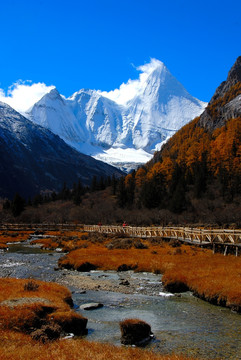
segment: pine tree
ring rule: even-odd
[[[75,205],[79,206],[82,200],[82,196],[84,193],[84,189],[80,180],[78,181],[78,185],[74,184],[73,189],[72,195],[73,201]]]
[[[92,177],[91,188],[90,187],[91,191],[92,192],[93,192],[97,190],[97,177],[95,176]]]
[[[3,203],[3,210],[9,210],[11,208],[11,204],[9,200],[7,198]]]
[[[116,195],[117,185],[118,181],[113,173],[111,180],[111,184],[112,192],[113,195]]]
[[[16,217],[20,215],[23,211],[25,207],[25,200],[17,193],[16,193],[12,202],[11,206],[11,210],[14,217]]]
[[[119,179],[117,193],[117,197],[118,205],[123,208],[124,207],[126,206],[127,202],[127,194],[125,186],[125,181],[124,177],[122,177]]]

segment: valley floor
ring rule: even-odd
[[[77,272],[64,276],[63,284],[75,286],[81,290],[96,290],[120,292],[129,294],[134,293],[138,285],[129,276],[129,272],[122,271],[127,270],[153,272],[157,274],[163,274],[162,281],[167,290],[176,293],[190,290],[197,296],[214,304],[225,306],[239,312],[241,308],[241,289],[240,284],[241,270],[241,258],[230,255],[225,257],[221,254],[213,254],[211,250],[182,244],[177,241],[165,242],[161,238],[141,239],[132,239],[123,234],[116,235],[58,230],[60,231],[47,231],[31,242],[33,246],[38,245],[45,249],[58,249],[66,254],[59,259],[59,268],[64,269],[71,269],[81,271],[85,270],[85,273]],[[61,359],[77,359],[81,350],[81,359],[132,359],[185,359],[180,356],[170,356],[164,357],[145,351],[127,348],[114,348],[113,346],[94,343],[90,343],[84,340],[58,340],[53,343],[42,344],[29,337],[28,333],[15,332],[16,321],[11,320],[10,312],[6,312],[6,308],[2,307],[0,347],[1,351],[1,360],[35,359],[39,360],[52,358]],[[0,233],[0,243],[3,249],[10,243],[27,240],[31,232],[5,230]],[[105,270],[121,270],[118,282],[102,277],[95,280],[88,275],[88,271],[92,269]],[[2,302],[9,299],[23,297],[16,286],[4,286],[3,278],[0,283]],[[150,288],[145,291],[150,294],[161,289]],[[37,295],[31,291],[23,295],[29,297]],[[55,304],[60,304],[59,300],[52,298]],[[14,288],[19,293],[13,294]],[[64,311],[69,311],[64,304]],[[18,312],[13,315],[18,319]],[[61,290],[66,298],[65,291]],[[41,297],[46,297],[42,293]]]

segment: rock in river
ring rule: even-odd
[[[92,310],[97,309],[103,307],[103,304],[99,303],[85,303],[87,304],[82,304],[80,307],[80,309],[85,310]]]

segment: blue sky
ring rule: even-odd
[[[109,91],[119,87],[125,81],[138,78],[139,72],[135,68],[149,62],[152,57],[161,60],[175,77],[179,80],[192,95],[204,101],[209,101],[219,83],[226,79],[227,73],[241,52],[241,0],[220,1],[150,0],[71,0],[67,1],[59,0],[0,0],[0,88],[6,92],[11,85],[19,80],[30,80],[35,83],[42,82],[48,85],[55,85],[61,94],[68,96],[82,88],[99,89]]]

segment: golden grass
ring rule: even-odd
[[[187,357],[175,355],[166,356],[158,355],[146,350],[120,347],[108,344],[102,344],[94,342],[89,342],[85,340],[61,340],[45,344],[34,341],[28,336],[20,333],[16,333],[8,331],[4,332],[0,331],[0,360],[54,360],[52,359],[60,360],[107,360],[105,359],[114,360],[187,360]]]
[[[166,243],[159,245],[148,244],[149,249],[119,249],[109,250],[102,244],[91,244],[86,248],[81,248],[71,252],[59,260],[59,266],[78,269],[82,263],[88,262],[103,270],[117,270],[120,265],[125,264],[135,268],[135,271],[145,271],[159,273],[163,273],[163,281],[166,286],[171,283],[181,282],[187,285],[189,289],[199,296],[211,302],[232,307],[233,309],[240,310],[241,304],[241,258],[229,255],[225,257],[221,254],[213,254],[211,250],[198,248],[186,245],[176,248],[171,247]]]
[[[45,232],[45,236],[50,236],[49,238],[47,237],[38,239],[31,241],[31,244],[42,244],[41,248],[50,250],[54,250],[57,248],[61,248],[63,252],[64,251],[71,251],[80,247],[83,245],[83,240],[84,240],[88,239],[89,235],[89,234],[85,232],[71,231],[64,230],[62,231],[47,231]]]
[[[13,231],[7,231],[3,230],[5,231],[0,231],[0,245],[3,244],[18,242],[22,242],[28,239],[30,234],[33,232],[31,231],[19,231],[21,232]]]
[[[41,248],[44,249],[54,250],[59,247],[59,243],[55,242],[52,238],[45,238],[41,239],[37,239],[32,241],[31,242],[32,245],[37,244],[41,244]]]
[[[80,320],[83,317],[73,312],[70,308],[71,300],[71,294],[69,290],[63,286],[53,283],[49,283],[35,280],[30,283],[29,280],[8,278],[9,279],[4,278],[0,280],[0,329],[11,329],[25,332],[29,332],[33,328],[37,328],[44,322],[62,323],[62,324],[71,322],[76,321],[76,315]],[[32,286],[25,286],[30,284]]]
[[[2,243],[0,243],[0,249],[2,250],[6,250],[8,247],[6,244]]]
[[[25,291],[24,286],[30,281],[27,279],[1,278],[0,278],[0,303],[5,300],[9,300],[14,299],[25,297],[36,297],[44,298],[55,304],[59,307],[64,308],[68,307],[66,300],[71,299],[71,292],[65,287],[55,283],[50,282],[46,282],[35,280],[33,282],[39,285],[36,291]]]

